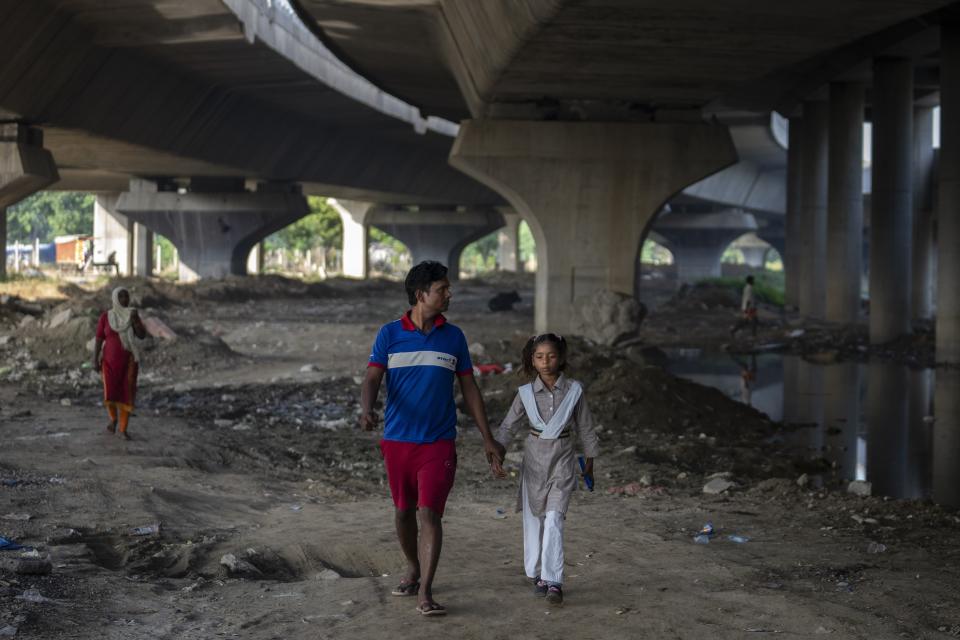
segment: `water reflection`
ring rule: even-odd
[[[932,441],[933,457],[933,478],[932,495],[934,501],[955,506],[960,506],[960,445],[960,371],[954,370],[949,371],[941,370],[937,372],[935,398],[936,420],[934,424]]]
[[[797,357],[765,354],[750,358],[695,350],[672,351],[670,370],[677,375],[720,389],[733,398],[751,405],[786,425],[781,438],[796,454],[809,460],[812,468],[821,469],[824,481],[869,480],[876,494],[904,498],[932,497],[937,502],[960,506],[960,371],[912,370],[904,366],[887,363],[853,363],[815,364]]]

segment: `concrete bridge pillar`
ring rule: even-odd
[[[180,281],[193,281],[203,278],[246,274],[248,256],[253,247],[264,238],[308,214],[310,210],[297,185],[261,184],[255,192],[243,191],[243,180],[195,180],[191,184],[191,192],[162,191],[157,183],[140,180],[132,180],[130,191],[121,194],[116,204],[116,210],[121,214],[168,238],[178,249]]]
[[[960,363],[960,288],[957,284],[960,280],[960,22],[949,22],[941,25],[941,143],[939,173],[939,201],[937,227],[938,239],[936,320],[937,362]],[[955,413],[953,426],[960,432],[960,413]],[[938,401],[940,396],[940,384],[938,380]]]
[[[572,310],[576,300],[604,289],[628,295],[635,294],[635,265],[644,235],[653,218],[669,198],[687,186],[735,162],[737,155],[727,128],[710,124],[599,123],[472,120],[462,123],[450,156],[451,164],[504,196],[529,225],[536,241],[538,269],[536,277],[535,330],[569,332],[580,323]]]
[[[125,216],[115,210],[120,193],[100,193],[95,196],[93,240],[94,248],[93,261],[99,263],[114,261],[118,266],[119,275],[131,275],[133,268],[133,223]]]
[[[741,236],[757,229],[757,223],[752,215],[736,209],[717,212],[692,214],[688,213],[672,212],[660,217],[655,224],[654,230],[668,242],[676,264],[678,282],[691,284],[703,279],[719,277],[721,273],[721,258],[724,252],[732,242]]]
[[[256,245],[249,253],[247,261],[247,274],[254,275],[259,275],[263,273],[264,269],[264,261],[265,251],[264,242],[260,241]]]
[[[0,277],[6,277],[7,208],[34,193],[59,180],[59,175],[53,158],[49,151],[43,148],[43,136],[41,130],[32,128],[20,123],[2,123],[0,127],[0,215],[0,247],[3,251],[3,257],[0,261]]]
[[[449,280],[457,280],[459,276],[459,262],[463,249],[469,244],[501,228],[504,222],[502,214],[493,210],[429,210],[411,211],[383,208],[376,208],[368,215],[368,223],[388,233],[405,244],[409,250],[414,264],[427,260],[439,261],[448,267]]]
[[[785,277],[785,303],[788,308],[799,308],[800,268],[802,247],[801,192],[801,178],[803,126],[803,120],[797,116],[789,119],[788,136],[787,173],[784,233],[782,246],[778,247],[784,265]]]
[[[519,268],[519,226],[522,219],[520,215],[508,209],[501,211],[505,225],[498,233],[498,248],[497,261],[501,271],[517,272]]]
[[[830,85],[828,195],[827,232],[827,271],[830,275],[826,282],[826,320],[852,325],[859,320],[862,261],[863,211],[862,177],[863,131],[865,96],[863,85],[851,83],[834,83]]]
[[[912,305],[913,317],[917,319],[929,319],[933,317],[933,307],[935,289],[936,254],[934,188],[935,173],[934,169],[935,153],[933,146],[933,107],[917,107],[914,111],[913,140],[913,208]]]
[[[751,268],[762,270],[765,266],[769,247],[753,246],[745,246],[739,248],[744,258],[744,263]]]
[[[872,148],[873,160],[870,237],[870,341],[875,344],[884,343],[911,331],[911,275],[912,201],[913,191],[911,179],[913,153],[912,140],[913,118],[913,67],[910,59],[878,58],[874,63]]]
[[[826,289],[827,183],[828,104],[821,101],[809,101],[804,103],[803,135],[800,174],[800,208],[801,212],[799,224],[801,243],[798,254],[800,282],[798,291],[800,312],[807,317],[821,319],[825,318]]]
[[[351,200],[328,198],[328,203],[339,213],[342,224],[342,272],[345,277],[363,279],[367,279],[369,271],[368,234],[367,216],[374,203]]]

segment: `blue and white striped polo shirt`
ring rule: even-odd
[[[384,439],[403,442],[430,443],[440,439],[456,439],[456,412],[453,393],[453,375],[472,375],[472,365],[464,333],[441,315],[435,318],[434,326],[426,336],[420,332],[410,319],[408,311],[400,319],[382,326],[377,335],[368,365],[386,369],[387,394]]]

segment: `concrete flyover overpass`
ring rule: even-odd
[[[941,212],[955,212],[954,99],[958,4],[949,0],[823,0],[761,7],[688,0],[668,5],[650,0],[528,0],[477,2],[470,0],[295,0],[288,6],[281,0],[1,0],[0,45],[5,55],[0,90],[7,172],[5,206],[45,180],[74,188],[121,190],[133,179],[149,181],[161,206],[124,209],[148,225],[161,214],[190,241],[187,218],[201,214],[209,194],[286,193],[293,202],[298,189],[394,207],[427,206],[442,210],[509,207],[528,221],[538,244],[536,327],[566,331],[581,297],[600,289],[633,293],[637,253],[658,212],[677,199],[711,200],[727,188],[719,173],[730,167],[753,177],[753,197],[782,190],[789,296],[806,315],[850,322],[856,311],[863,225],[860,138],[865,117],[874,123],[871,250],[883,258],[871,260],[871,336],[880,343],[910,328],[913,261],[932,248],[931,146],[913,120],[927,118],[933,104],[942,105],[944,145],[938,174]],[[960,265],[960,224],[952,214],[939,217],[938,342],[943,359],[960,362],[960,301],[954,292]],[[772,111],[790,120],[786,171],[750,158],[748,126],[768,127]],[[237,227],[226,219],[199,232],[207,246]],[[49,150],[59,176],[22,160]],[[245,243],[267,227],[242,234]],[[295,206],[276,215],[296,216]],[[219,254],[236,256],[237,245]]]
[[[601,287],[632,293],[636,252],[656,213],[675,198],[711,200],[724,191],[735,200],[745,183],[756,201],[781,201],[790,299],[809,315],[850,322],[859,298],[862,209],[861,125],[866,117],[875,123],[875,171],[887,170],[881,207],[875,194],[870,242],[885,256],[871,271],[873,337],[879,342],[910,328],[909,280],[900,275],[906,262],[928,250],[897,241],[912,224],[912,206],[897,202],[913,151],[903,129],[941,98],[941,31],[948,34],[957,9],[952,2],[824,1],[757,8],[690,0],[669,6],[650,0],[528,0],[523,2],[300,0],[295,4],[340,59],[379,86],[430,113],[463,122],[451,155],[451,163],[499,193],[529,222],[541,248],[536,326],[560,329],[580,294]],[[771,162],[767,142],[753,135],[757,156],[722,174],[738,157],[731,133],[738,124],[762,124],[774,110],[792,122],[779,133],[793,157]],[[960,357],[957,328],[946,339],[951,360]],[[845,275],[826,280],[827,269]]]

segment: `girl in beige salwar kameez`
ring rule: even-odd
[[[566,364],[566,341],[560,336],[548,333],[530,338],[522,351],[523,374],[534,378],[532,382],[521,387],[499,429],[496,439],[506,447],[523,425],[530,429],[524,443],[517,510],[523,513],[524,561],[526,575],[534,582],[536,595],[543,596],[552,604],[562,604],[563,562],[563,524],[571,496],[577,485],[578,472],[573,440],[579,436],[585,458],[584,476],[593,477],[593,460],[598,452],[598,440],[581,383],[562,375]],[[495,463],[493,472],[502,477],[502,468]]]

